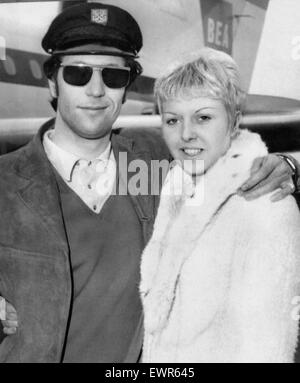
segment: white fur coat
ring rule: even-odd
[[[300,220],[297,206],[292,196],[273,204],[268,195],[252,201],[247,201],[236,194],[237,189],[248,179],[253,160],[268,153],[258,134],[242,131],[232,144],[228,152],[203,176],[194,188],[191,180],[178,165],[170,171],[163,188],[161,199],[152,237],[142,256],[140,289],[145,315],[145,335],[143,355],[143,362],[292,362],[297,341],[298,324],[297,320],[300,272],[299,262],[300,254]],[[178,194],[176,182],[183,179],[184,192]]]

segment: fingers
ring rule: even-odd
[[[281,159],[277,156],[273,155],[268,156],[263,158],[264,159],[259,158],[255,160],[252,167],[251,174],[250,178],[244,183],[240,189],[240,195],[246,196],[246,195],[250,198],[256,198],[262,195],[273,191],[281,187],[281,184],[285,182],[290,182],[291,178],[291,170],[289,166]],[[253,169],[256,172],[252,172]]]
[[[6,314],[8,319],[9,316],[13,318],[13,317],[17,317],[17,313],[15,308],[8,302],[6,302]]]
[[[277,191],[271,196],[271,201],[276,202],[286,197],[294,192],[295,188],[291,178],[287,181],[285,177],[277,177],[271,180],[273,181],[264,182],[257,186],[251,190],[246,192],[239,192],[238,194],[242,196],[247,200],[252,200],[258,198],[275,190]]]
[[[18,324],[18,320],[17,313],[14,307],[8,302],[6,302],[5,313],[5,320],[2,320],[3,332],[3,333],[7,335],[12,335],[16,333],[17,332]]]
[[[251,174],[248,180],[241,186],[241,190],[244,191],[250,190],[263,181],[267,179],[270,174],[274,171],[274,167],[273,163],[267,161],[267,157],[266,156],[263,160],[259,158],[254,161],[253,166],[251,170]]]
[[[2,321],[3,327],[5,328],[9,328],[18,327],[18,322],[14,320],[4,320],[6,321]]]
[[[2,321],[3,329],[3,333],[7,335],[12,335],[16,333],[17,331],[18,325],[18,321],[16,320],[4,320],[6,321]]]
[[[12,335],[16,334],[17,330],[17,328],[15,327],[10,328],[4,327],[3,329],[3,333],[6,335]]]
[[[295,187],[293,183],[288,183],[288,182],[282,184],[280,190],[274,193],[271,197],[271,201],[273,202],[277,202],[283,199],[294,192],[295,191]]]
[[[239,195],[243,196],[246,200],[252,200],[258,198],[275,190],[278,189],[281,183],[281,179],[275,179],[269,182],[265,182],[254,188],[253,189],[246,192],[239,193]]]
[[[5,320],[6,318],[6,303],[5,299],[1,296],[0,297],[0,320]]]
[[[251,175],[257,172],[261,167],[263,163],[264,159],[264,157],[260,157],[256,158],[253,162],[250,172]]]

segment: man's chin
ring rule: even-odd
[[[88,128],[84,130],[79,130],[75,131],[76,135],[84,139],[89,140],[99,140],[104,138],[111,134],[112,128],[102,129],[100,131],[96,129],[88,129]]]
[[[80,134],[81,138],[83,138],[87,140],[100,140],[105,138],[112,133],[109,131],[105,133],[90,133]]]

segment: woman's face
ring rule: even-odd
[[[228,149],[230,145],[232,132],[229,126],[227,113],[224,105],[220,100],[207,97],[198,97],[196,98],[176,98],[165,101],[162,106],[163,136],[174,158],[181,161],[186,171],[195,176],[201,174],[210,168]],[[203,160],[198,162],[197,160]]]

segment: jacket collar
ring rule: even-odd
[[[154,219],[154,198],[151,194],[151,161],[153,158],[146,143],[141,149],[136,143],[134,139],[120,135],[118,131],[113,131],[111,139],[112,146],[117,163],[117,173],[120,179],[127,187],[133,179],[134,176],[138,176],[141,169],[138,168],[136,171],[129,171],[130,164],[137,160],[141,161],[147,170],[147,187],[146,193],[136,193],[128,188],[127,191],[132,200],[137,213],[142,222],[147,222]]]
[[[83,160],[87,162],[86,158],[81,157],[62,148],[52,141],[52,137],[53,129],[48,129],[50,130],[46,131],[43,137],[43,144],[47,157],[58,172],[64,180],[65,180],[71,183],[74,169],[78,161]],[[111,149],[111,145],[110,141],[105,150],[99,155],[95,158],[93,158],[93,161],[97,160],[101,161],[106,164],[110,158]]]
[[[15,164],[15,170],[18,175],[23,178],[30,180],[37,178],[41,178],[48,177],[51,166],[48,160],[42,144],[43,138],[44,133],[53,127],[54,120],[51,119],[42,126],[37,133],[33,138],[20,152],[20,154]]]
[[[21,183],[22,186],[18,192],[19,195],[24,202],[47,226],[55,237],[55,240],[61,244],[64,248],[68,248],[61,208],[61,203],[53,169],[48,159],[43,146],[43,136],[48,130],[53,128],[53,119],[44,124],[33,139],[21,152],[15,164],[15,170],[19,177],[25,181]],[[118,131],[113,131],[111,139],[112,146],[117,163],[117,174],[120,174],[119,153],[126,153],[127,157],[127,165],[135,160],[140,159],[144,160],[147,165],[149,171],[148,176],[148,187],[150,187],[151,153],[147,149],[142,151],[135,143],[134,139],[122,136]],[[137,195],[129,194],[132,200],[135,209],[142,224],[146,224],[154,219],[154,199],[149,192],[147,195]],[[149,240],[151,229],[150,225],[146,225],[144,232],[145,241]],[[126,169],[128,179],[123,181],[127,183],[138,171],[129,174]]]
[[[68,247],[62,214],[59,193],[53,169],[45,153],[42,142],[43,134],[49,129],[53,127],[53,120],[50,120],[41,127],[39,131],[33,139],[21,152],[15,164],[15,170],[17,174],[23,181],[19,190],[18,194],[25,204],[46,226],[51,233],[54,241],[64,249],[64,251],[68,251]]]

